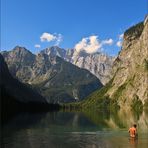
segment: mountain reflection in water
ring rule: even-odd
[[[136,147],[144,148],[148,148],[148,113],[144,112],[138,113],[134,113],[130,111],[125,111],[121,110],[116,113],[92,111],[83,112],[52,112],[36,114],[26,113],[22,113],[16,116],[3,127],[2,132],[2,147],[7,148],[67,148],[119,148],[117,147],[124,148],[138,148]],[[130,139],[128,135],[128,129],[133,123],[137,123],[139,136],[137,140]]]

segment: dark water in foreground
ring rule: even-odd
[[[84,113],[76,112],[53,112],[32,114],[30,113],[22,113],[16,116],[3,127],[2,132],[2,147],[7,148],[148,148],[148,113],[133,114],[133,113],[128,111],[124,112],[125,111],[120,111],[117,113],[111,113],[95,112],[89,111]],[[139,135],[138,139],[134,140],[129,138],[127,130],[135,121],[138,125],[138,131]]]

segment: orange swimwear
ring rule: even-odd
[[[130,137],[134,137],[132,138],[136,137],[136,128],[132,127],[129,129]]]

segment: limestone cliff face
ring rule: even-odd
[[[134,103],[137,102],[147,105],[148,101],[148,16],[147,16],[144,22],[142,22],[130,28],[124,33],[124,37],[123,44],[121,51],[115,61],[113,65],[113,78],[112,80],[110,89],[107,91],[106,95],[117,100],[118,104],[121,106],[129,106]]]
[[[93,53],[94,54],[89,54],[84,51],[79,52],[79,53],[75,50],[73,50],[73,53],[68,50],[67,55],[71,55],[66,59],[75,65],[81,68],[87,69],[88,70],[98,78],[99,78],[100,81],[105,85],[110,79],[110,75],[113,63],[113,62],[115,59],[115,57],[109,56],[103,53],[99,52]]]

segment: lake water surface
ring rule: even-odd
[[[65,112],[59,111],[61,112],[33,113],[22,113],[16,116],[7,123],[2,129],[2,147],[7,148],[148,148],[148,113],[144,112],[137,114],[130,111],[120,111],[117,113],[91,111],[83,112]],[[133,124],[131,123],[137,123],[138,127],[138,139],[130,139],[127,132],[128,128]]]

